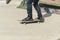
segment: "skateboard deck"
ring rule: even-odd
[[[38,20],[34,20],[30,21],[20,21],[21,24],[25,24],[36,23],[40,23],[42,21]]]

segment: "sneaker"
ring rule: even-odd
[[[27,17],[22,20],[23,21],[30,21],[34,20],[30,17]]]
[[[44,22],[44,18],[42,17],[38,17],[40,18],[35,18],[35,20],[42,22]]]

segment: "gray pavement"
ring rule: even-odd
[[[24,25],[26,24],[20,24],[20,21],[17,20],[20,20],[26,17],[27,15],[26,10],[22,9],[15,8],[20,4],[14,3],[13,2],[9,4],[8,5],[4,3],[2,4],[0,3],[1,4],[0,7],[0,40],[58,40],[60,37],[60,15],[56,14],[52,14],[52,16],[48,17],[45,18],[45,22],[43,23],[35,23]],[[33,16],[35,19],[36,15],[36,12],[33,12]],[[42,14],[44,15],[43,11]]]

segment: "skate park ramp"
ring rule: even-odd
[[[11,3],[7,5],[8,4],[2,3],[0,1],[1,6],[0,4],[0,40],[58,40],[60,37],[60,15],[54,13],[49,17],[45,18],[45,22],[43,23],[35,23],[24,25],[26,24],[20,24],[20,21],[17,20],[21,20],[27,16],[27,14],[26,10],[22,9],[19,9],[15,7],[20,4],[15,3],[14,5],[14,2],[11,2]],[[36,18],[37,17],[37,13],[35,12],[33,12],[33,18]],[[46,12],[43,13],[42,11],[43,16],[45,13]]]

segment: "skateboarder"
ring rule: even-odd
[[[44,21],[44,17],[43,19],[40,8],[38,4],[38,1],[40,0],[27,0],[27,12],[28,16],[21,21],[32,21],[33,20],[32,15],[32,2],[33,4],[33,5],[36,10],[38,14],[37,16],[39,17],[35,18],[43,22]]]

